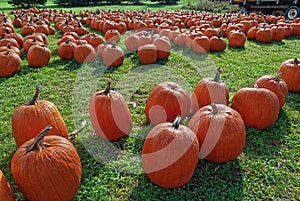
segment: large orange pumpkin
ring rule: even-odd
[[[278,71],[283,73],[282,78],[286,83],[288,87],[288,91],[300,91],[300,61],[297,58],[293,59],[289,59],[285,61],[281,64]]]
[[[28,65],[32,67],[39,68],[48,65],[49,62],[52,54],[51,50],[44,45],[32,45],[29,49],[27,53],[27,55]]]
[[[220,82],[220,78],[221,70],[222,69],[218,68],[216,70],[215,76],[213,79],[209,78],[205,78],[199,81],[196,86],[192,95],[191,102],[191,112],[194,113],[199,109],[204,106],[208,105],[212,103],[220,104],[224,104],[227,105],[228,103],[229,97],[229,93],[228,88],[225,83]]]
[[[98,91],[91,96],[90,101],[89,110],[91,123],[94,130],[97,135],[102,138],[110,140],[116,140],[126,136],[130,134],[132,127],[132,118],[130,112],[128,108],[125,100],[122,95],[110,89],[111,81],[107,81],[107,86],[105,90]]]
[[[224,162],[228,161],[233,160],[242,152],[245,145],[246,137],[246,131],[244,123],[242,118],[238,112],[227,106],[222,104],[210,104],[212,105],[205,106],[199,109],[192,117],[188,125],[189,128],[196,133],[200,146],[200,157],[214,162]]]
[[[243,119],[246,126],[252,128],[263,129],[272,126],[276,121],[278,117],[279,113],[279,101],[275,93],[267,89],[263,88],[259,88],[256,86],[252,88],[243,88],[237,91],[234,95],[232,99],[232,103],[231,107],[235,110],[239,112]]]
[[[15,201],[15,198],[12,190],[4,175],[2,171],[0,169],[0,200],[3,201]]]
[[[176,118],[173,124],[171,123],[162,123],[155,126],[148,134],[145,140],[142,151],[142,165],[145,172],[151,181],[162,187],[169,188],[174,188],[179,187],[187,183],[191,178],[198,161],[199,147],[199,143],[194,132],[184,125],[179,125],[180,118]]]
[[[81,44],[77,46],[74,49],[73,55],[76,62],[81,63],[86,62],[90,62],[96,59],[97,54],[93,46],[89,44]]]
[[[265,88],[270,90],[275,93],[279,101],[279,106],[281,109],[284,104],[288,95],[288,88],[286,82],[282,79],[282,72],[279,72],[277,76],[266,75],[259,78],[254,82],[254,85],[256,85],[261,88]]]
[[[32,135],[37,135],[37,137],[26,142],[16,151],[12,159],[11,166],[12,174],[17,185],[28,200],[63,201],[72,200],[79,188],[81,177],[81,162],[75,147],[74,147],[70,141],[58,135],[62,133],[55,133],[57,136],[44,136],[51,130],[52,126],[48,126],[39,133],[32,133]]]
[[[183,89],[179,84],[172,82],[162,82],[154,87],[151,92],[147,100],[145,111],[146,116],[149,122],[153,125],[160,123],[167,122],[173,122],[178,115],[181,115],[183,119],[189,114],[190,106],[190,98],[188,92]]]
[[[16,108],[12,116],[12,129],[15,140],[18,147],[27,141],[35,137],[45,126],[49,125],[53,125],[53,129],[49,133],[49,135],[54,135],[58,134],[63,137],[68,138],[68,131],[66,127],[65,123],[60,114],[57,108],[53,103],[49,101],[43,100],[38,101],[38,96],[40,91],[37,87],[35,94],[33,98],[29,103],[23,104]]]

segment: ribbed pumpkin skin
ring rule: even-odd
[[[21,58],[16,53],[12,52],[0,52],[0,77],[8,77],[13,76],[13,75],[21,70]]]
[[[190,99],[189,95],[180,85],[173,82],[162,82],[154,87],[150,93],[149,97],[148,97],[145,109],[145,113],[148,120],[153,126],[159,123],[168,122],[173,122],[178,115],[181,115],[182,118],[185,118],[189,114],[190,108]]]
[[[36,104],[28,106],[25,104],[20,105],[14,112],[12,118],[12,129],[15,140],[18,147],[27,141],[35,137],[45,126],[49,125],[53,125],[53,129],[47,135],[59,135],[65,138],[68,138],[68,131],[64,121],[57,108],[53,103],[45,100],[41,100]]]
[[[0,169],[0,201],[15,201],[15,196],[14,198],[13,192],[3,173]]]
[[[28,200],[33,201],[71,201],[77,192],[80,184],[81,176],[81,164],[80,159],[75,148],[69,140],[59,136],[46,136],[43,141],[51,146],[44,148],[40,151],[35,150],[31,151],[26,154],[26,147],[32,144],[33,139],[23,144],[14,154],[11,165],[12,174],[17,185]]]
[[[191,98],[191,112],[194,113],[199,109],[204,106],[209,105],[212,103],[228,105],[229,96],[229,92],[228,87],[224,83],[213,81],[213,79],[208,78],[204,78],[198,82],[195,88]]]
[[[142,151],[142,165],[147,175],[151,181],[162,187],[169,188],[174,188],[179,187],[187,183],[191,178],[198,161],[199,145],[196,135],[188,128],[186,126],[180,125],[178,129],[173,128],[171,123],[161,123],[154,127],[148,134],[145,140]]]
[[[48,65],[52,55],[51,50],[46,47],[39,45],[32,45],[29,49],[27,53],[27,57],[28,63],[29,66],[39,68]]]
[[[130,134],[132,127],[132,118],[130,112],[128,108],[125,100],[122,95],[114,91],[110,90],[110,93],[106,95],[100,94],[105,91],[96,92],[90,99],[89,109],[92,126],[95,132],[99,137],[110,140],[116,140],[126,136]]]
[[[288,95],[288,88],[286,83],[283,79],[277,80],[276,81],[276,76],[266,75],[261,77],[254,82],[254,86],[255,84],[260,88],[265,88],[270,90],[275,93],[279,101],[279,107],[282,108],[286,101],[286,99]]]
[[[204,158],[211,161],[216,162],[224,162],[228,161],[233,160],[242,152],[245,145],[246,139],[246,131],[244,123],[242,118],[238,112],[227,106],[222,104],[214,104],[217,108],[218,113],[214,115],[213,110],[211,105],[205,106],[198,110],[192,117],[189,122],[188,126],[197,136],[200,146],[200,158]]]
[[[242,88],[236,92],[232,99],[232,103],[231,107],[238,112],[239,112],[243,119],[246,126],[252,128],[263,129],[272,126],[276,121],[278,117],[279,113],[279,101],[276,95],[271,91],[267,89],[263,88]]]
[[[292,91],[296,92],[300,91],[300,61],[293,59],[289,59],[285,61],[280,65],[279,72],[282,72],[283,74],[282,78],[286,83],[288,87],[288,91]]]

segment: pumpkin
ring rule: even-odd
[[[193,92],[191,99],[191,112],[194,113],[199,109],[204,106],[209,105],[212,103],[228,105],[229,95],[229,91],[227,85],[224,83],[220,82],[220,78],[221,70],[220,68],[217,68],[215,72],[215,76],[213,79],[209,78],[205,78],[200,80],[197,84]]]
[[[35,94],[31,101],[28,102],[17,107],[12,116],[12,130],[16,143],[18,147],[27,141],[35,137],[45,126],[49,125],[53,125],[53,129],[49,133],[49,135],[54,135],[58,134],[63,137],[68,138],[68,131],[66,127],[65,123],[60,114],[56,106],[51,102],[46,100],[42,100],[38,101],[38,97],[40,92],[39,88],[36,88]]]
[[[271,29],[267,27],[263,26],[265,27],[260,28],[256,33],[255,37],[257,41],[265,43],[267,43],[271,42],[273,37],[273,33]]]
[[[49,62],[51,57],[51,50],[44,45],[32,45],[29,49],[27,53],[27,57],[28,63],[29,66],[38,68],[41,67],[48,65]]]
[[[0,200],[3,201],[14,201],[16,200],[14,196],[13,192],[2,171],[0,169]]]
[[[178,37],[175,37],[174,42],[174,44],[180,47],[181,47],[185,46],[186,42],[186,41],[188,37],[186,33],[182,33],[176,36]]]
[[[282,108],[285,102],[288,95],[288,87],[286,83],[283,79],[281,79],[283,74],[281,73],[283,72],[279,72],[276,76],[266,75],[259,78],[254,82],[254,85],[256,85],[261,88],[265,88],[270,90],[275,93],[279,101],[279,108]]]
[[[170,39],[167,39],[163,37],[159,37],[153,40],[153,44],[156,46],[157,50],[157,59],[167,59],[169,57],[171,50],[171,44],[169,40]]]
[[[76,45],[72,42],[71,43],[68,39],[67,41],[61,44],[58,48],[58,55],[59,55],[61,59],[69,59],[73,58],[73,55],[74,49]]]
[[[139,59],[142,64],[154,64],[156,62],[157,58],[157,49],[155,45],[153,44],[145,44],[147,45],[140,46],[138,49],[138,55]]]
[[[248,30],[247,35],[247,39],[252,40],[256,39],[256,33],[260,28],[257,26],[253,26],[255,27],[252,27]]]
[[[189,122],[188,126],[197,136],[200,146],[200,151],[199,155],[200,159],[204,159],[209,160],[215,162],[224,162],[228,161],[233,160],[242,152],[245,145],[246,137],[246,131],[244,123],[242,118],[238,112],[227,106],[222,104],[216,104],[212,103],[211,105],[208,105],[201,108],[193,115]]]
[[[105,32],[104,39],[105,37],[106,42],[111,43],[113,43],[115,41],[117,44],[120,40],[120,33],[115,29],[110,29],[109,31]]]
[[[130,134],[132,127],[132,118],[130,112],[128,108],[125,100],[122,95],[117,92],[110,89],[111,81],[107,81],[107,85],[105,90],[102,90],[95,93],[90,97],[89,111],[91,123],[96,135],[102,138],[110,140],[116,140],[126,136]]]
[[[103,63],[108,66],[115,67],[122,65],[124,60],[124,54],[123,50],[119,47],[116,46],[116,43],[114,43],[110,46],[106,46],[106,48],[104,48],[102,55]]]
[[[256,85],[255,87],[249,88],[242,88],[235,93],[232,99],[232,103],[231,107],[235,110],[240,113],[246,126],[252,128],[263,129],[272,126],[277,120],[279,113],[279,101],[275,93],[269,90],[264,88],[260,88]]]
[[[44,43],[40,41],[39,41],[35,38],[31,39],[28,39],[24,40],[23,49],[24,47],[24,52],[27,54],[28,51],[31,46],[36,45],[44,45]]]
[[[143,146],[141,159],[143,168],[149,179],[156,184],[165,188],[176,188],[185,185],[191,178],[196,167],[198,161],[199,147],[199,143],[194,132],[184,125],[180,125],[180,117],[177,117],[173,123],[162,123],[157,125],[148,133]]]
[[[217,36],[213,36],[211,37],[209,42],[210,46],[209,45],[209,50],[215,52],[221,52],[225,51],[226,47],[226,41],[222,38],[221,37],[224,31],[225,32],[224,30],[223,30],[218,32]]]
[[[138,48],[145,45],[150,44],[152,44],[153,41],[152,38],[148,32],[144,32],[142,36],[139,37],[137,42]]]
[[[89,40],[88,44],[89,43],[90,44],[95,48],[96,48],[101,44],[102,44],[104,39],[103,38],[102,36],[94,33],[93,34]]]
[[[103,43],[97,46],[96,51],[97,55],[102,58],[103,52],[103,51],[107,46],[111,46],[111,44],[107,44],[106,40],[105,42],[104,40]]]
[[[8,34],[4,37],[9,38],[14,38],[17,42],[19,46],[20,49],[23,48],[23,38],[20,34],[16,33],[10,33],[12,34]]]
[[[60,136],[60,132],[55,136],[46,136],[49,131],[51,131],[52,126],[47,126],[39,133],[32,133],[32,135],[37,135],[37,137],[26,142],[16,151],[12,159],[11,166],[12,175],[18,187],[28,200],[34,200],[61,201],[72,200],[79,188],[81,177],[81,172],[82,172],[80,159],[76,149],[70,141]]]
[[[19,55],[12,51],[6,51],[4,52],[0,52],[0,77],[10,77],[21,70],[21,59]]]
[[[190,108],[190,98],[188,92],[183,89],[179,84],[172,82],[162,82],[154,87],[151,91],[146,103],[145,112],[147,118],[149,122],[153,125],[160,123],[167,122],[173,122],[178,115],[181,115],[183,119],[189,114]]]
[[[129,51],[133,51],[138,49],[138,41],[139,37],[135,34],[134,34],[132,35],[131,35],[125,38],[124,42],[127,50]]]
[[[201,37],[196,37],[194,38],[191,46],[192,50],[196,53],[206,54],[209,50],[210,45],[209,43],[210,41],[208,37],[206,36],[199,36]]]
[[[283,40],[284,36],[284,29],[281,27],[277,25],[272,27],[271,28],[273,36],[272,34],[272,40],[274,41],[281,42]]]
[[[80,21],[78,19],[77,26],[75,29],[75,31],[78,35],[82,35],[87,34],[87,32],[86,28],[82,25]]]
[[[12,46],[9,44],[6,46],[0,46],[0,52],[7,52],[7,51],[16,53],[17,54],[19,55],[17,56],[21,56],[21,54],[22,54],[19,48]]]
[[[0,47],[3,46],[7,46],[9,44],[12,46],[19,48],[19,45],[17,41],[13,38],[3,38],[5,39],[1,39],[0,42]]]
[[[283,73],[282,78],[286,83],[288,87],[288,91],[296,91],[294,92],[300,91],[300,61],[296,58],[294,59],[289,59],[283,62],[280,66],[278,71]]]
[[[89,44],[81,44],[77,46],[74,49],[73,55],[75,60],[77,63],[90,62],[96,59],[97,54],[93,46]]]
[[[243,47],[245,44],[246,40],[246,36],[242,31],[238,30],[234,30],[230,32],[228,38],[228,45],[234,47]]]

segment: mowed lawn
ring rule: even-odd
[[[126,53],[124,43],[125,34],[120,43],[126,54],[123,65],[115,68],[107,68],[101,64],[101,59],[88,64],[77,64],[74,60],[66,61],[60,59],[57,53],[57,41],[62,37],[62,33],[57,30],[56,34],[48,37],[49,45],[52,55],[49,65],[42,68],[36,69],[29,67],[24,52],[22,58],[22,70],[11,78],[0,78],[0,168],[4,173],[13,189],[15,196],[18,201],[26,200],[16,185],[11,173],[10,165],[13,154],[17,149],[12,132],[11,118],[14,111],[18,106],[29,101],[33,96],[36,85],[41,88],[40,100],[44,99],[53,102],[58,108],[70,132],[80,127],[82,121],[88,119],[88,108],[81,107],[88,105],[89,96],[96,90],[104,89],[106,80],[111,79],[113,88],[124,96],[132,114],[134,125],[131,135],[108,145],[92,137],[88,139],[86,133],[91,131],[89,120],[86,128],[71,139],[80,156],[82,164],[82,176],[80,188],[74,200],[205,200],[300,200],[300,121],[300,92],[289,93],[286,104],[280,111],[279,117],[275,125],[263,130],[247,128],[247,135],[246,144],[243,152],[236,160],[225,163],[213,163],[200,159],[192,178],[189,183],[180,188],[170,189],[162,188],[151,182],[143,172],[140,165],[140,156],[145,136],[150,129],[144,113],[145,104],[151,89],[162,81],[171,81],[180,83],[191,94],[198,81],[205,77],[214,77],[214,70],[218,67],[222,68],[221,80],[227,84],[230,92],[230,106],[232,97],[240,88],[252,86],[254,81],[264,75],[276,75],[281,63],[287,59],[300,57],[300,38],[294,36],[279,42],[264,44],[254,41],[247,41],[243,48],[237,48],[227,47],[225,52],[219,53],[210,52],[206,55],[198,55],[186,48],[179,48],[172,44],[172,51],[168,60],[158,61],[156,65],[144,66],[138,60],[137,53]],[[176,5],[167,6],[150,3],[138,6],[126,5],[105,5],[90,7],[65,8],[57,7],[51,2],[45,6],[52,8],[76,11],[102,9],[144,10],[151,9],[159,10],[166,9],[178,10],[186,2]],[[9,5],[1,1],[1,9],[8,13],[10,9]],[[113,154],[117,150],[122,150],[122,154]],[[22,29],[15,29],[19,34]],[[183,124],[189,123],[187,118]],[[86,27],[92,32],[92,28]]]

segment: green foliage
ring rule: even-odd
[[[10,0],[7,2],[13,6],[13,7],[18,8],[29,8],[34,6],[38,6],[45,5],[47,1],[48,0],[24,0],[26,1],[22,0]]]

